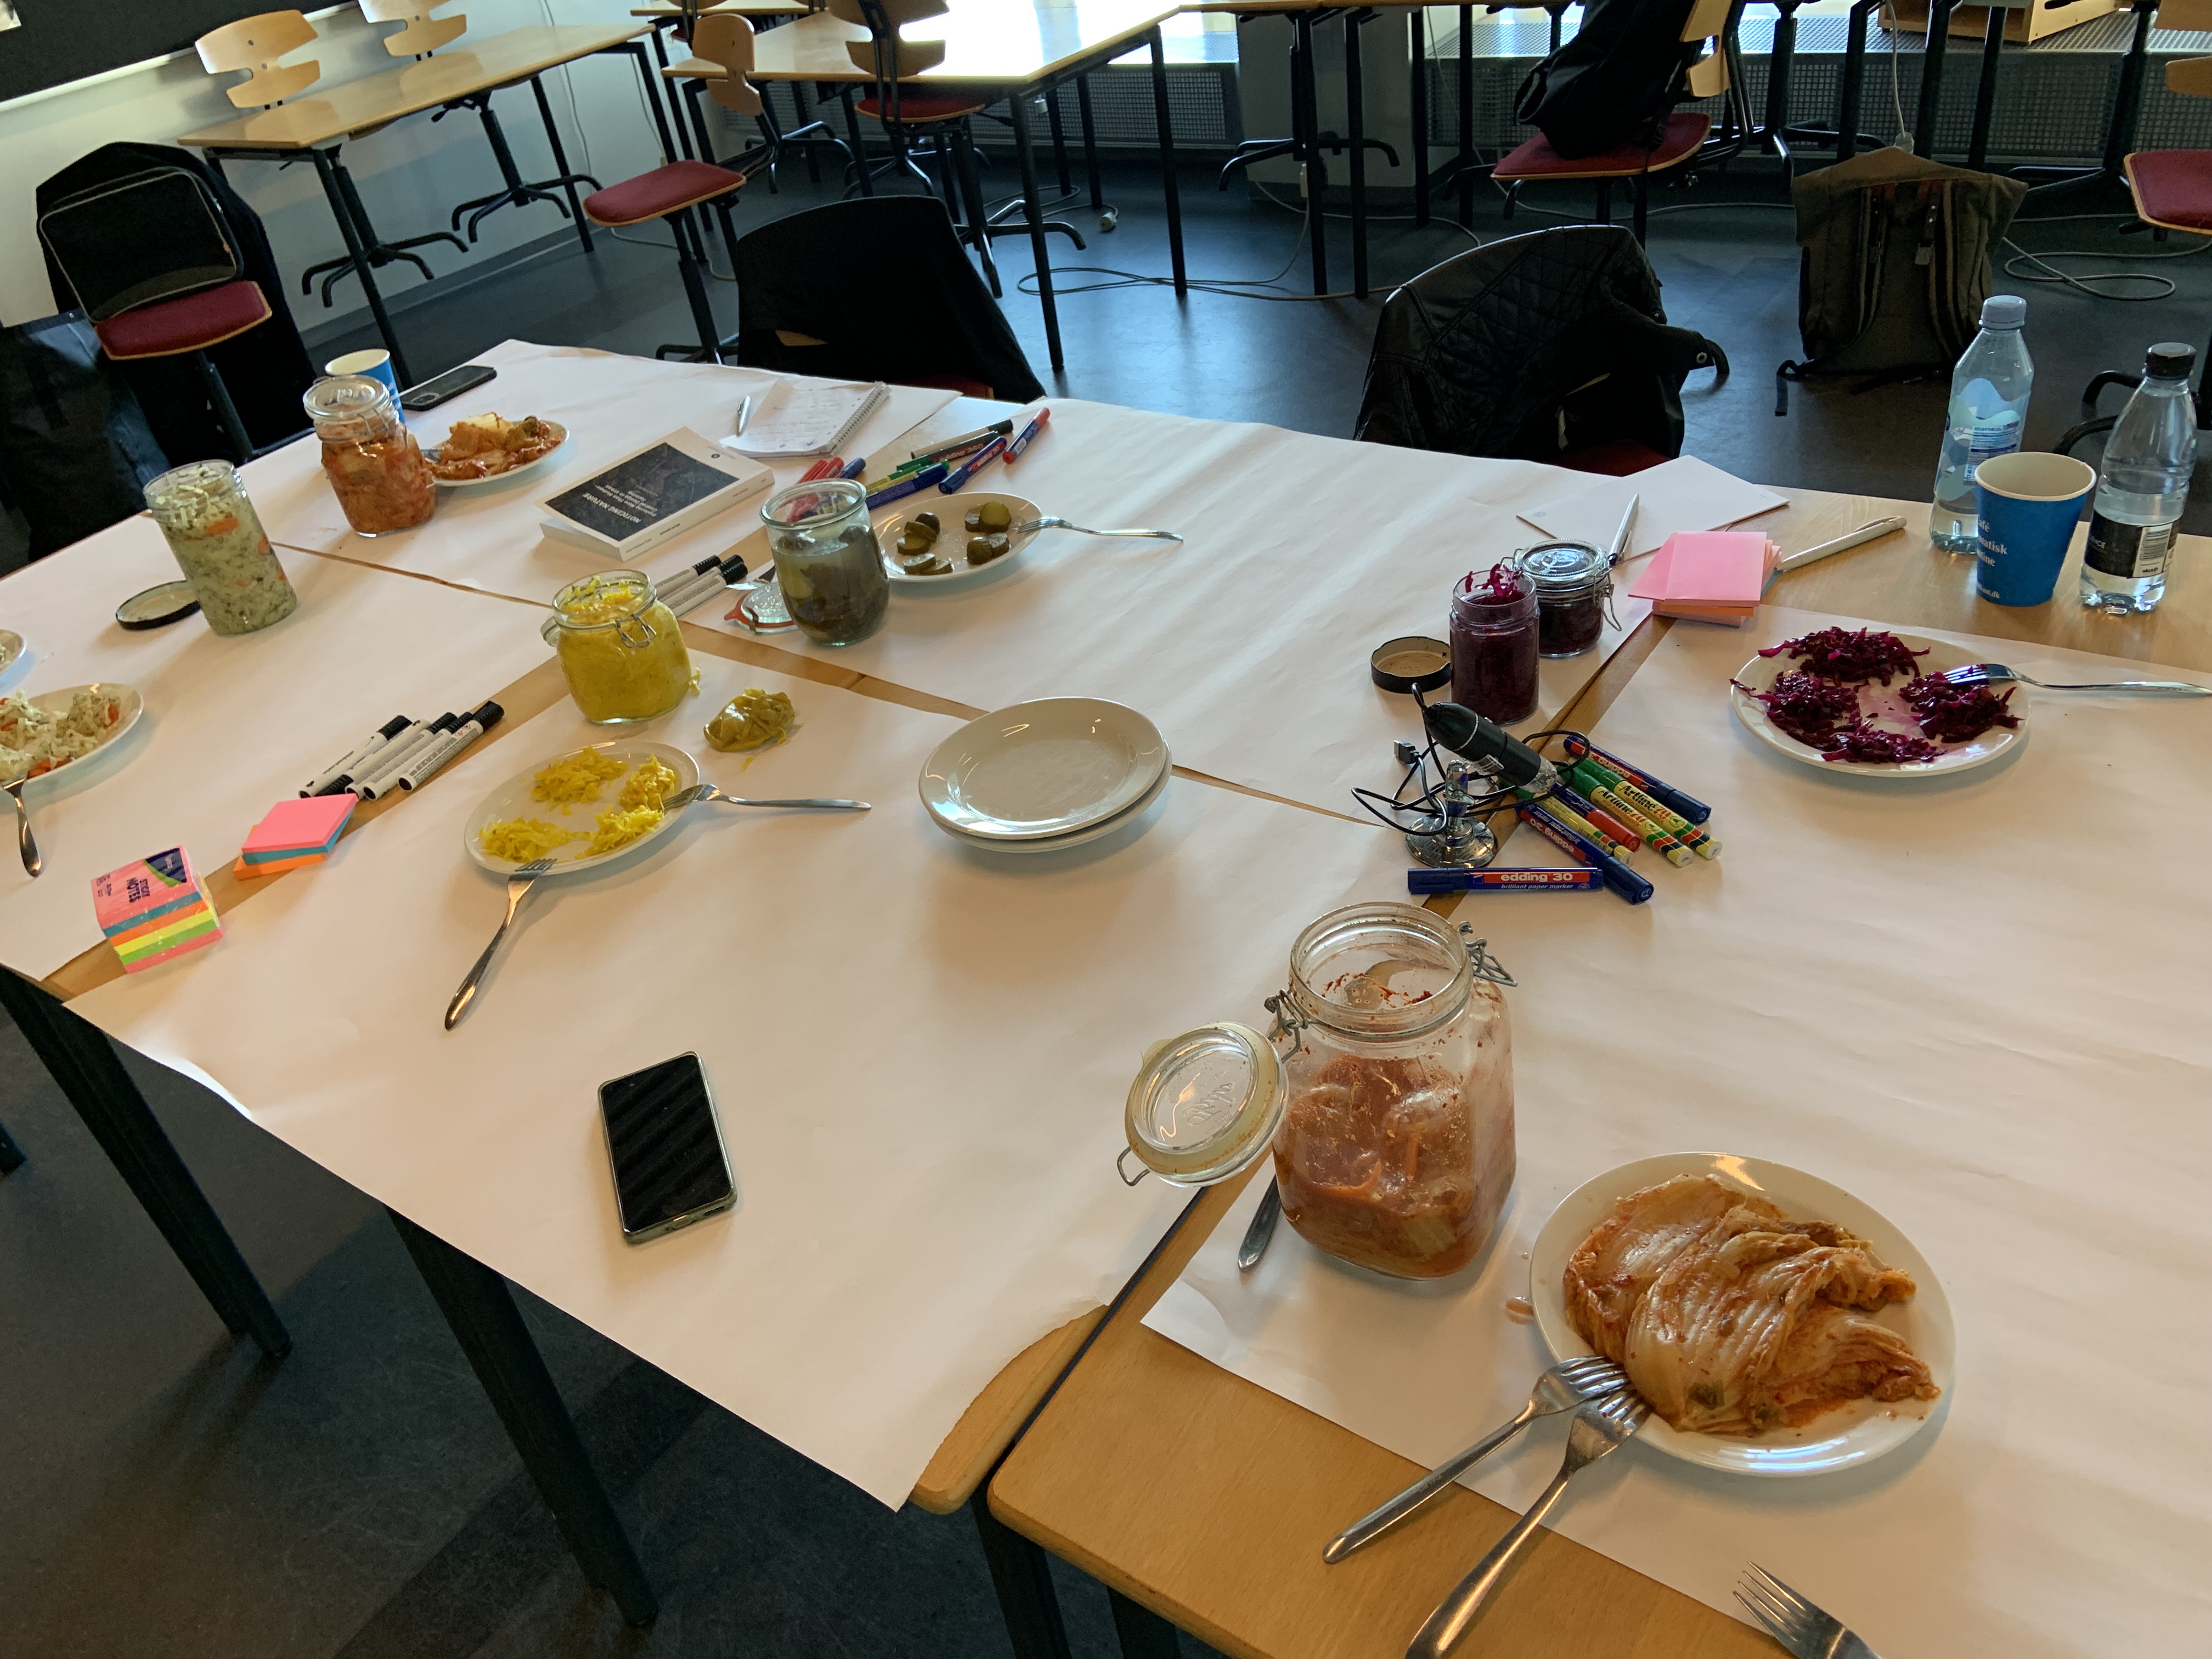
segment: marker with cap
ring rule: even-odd
[[[1614,842],[1614,851],[1625,857],[1644,843],[1635,831],[1562,781],[1554,786],[1553,799],[1544,803],[1548,807],[1559,802],[1579,813],[1601,832],[1600,841]]]
[[[1710,860],[1717,859],[1722,844],[1702,829],[1691,823],[1634,785],[1617,778],[1610,786],[1613,793],[1641,814],[1670,833],[1698,855]],[[1583,764],[1595,767],[1595,763],[1587,762]]]
[[[1048,422],[1051,412],[1048,407],[1040,408],[1018,436],[1008,445],[1005,459],[1010,466],[1015,463]]]
[[[1595,804],[1636,831],[1644,842],[1660,853],[1671,865],[1682,866],[1692,861],[1689,849],[1661,826],[1645,817],[1600,780],[1601,776],[1578,764],[1570,769],[1570,775]]]
[[[1455,891],[1497,892],[1589,891],[1603,886],[1603,872],[1595,867],[1565,868],[1511,868],[1494,866],[1482,869],[1416,868],[1407,871],[1407,892],[1418,895]]]
[[[496,702],[488,701],[467,717],[466,720],[422,752],[396,780],[400,789],[410,792],[503,718],[503,708]]]
[[[963,489],[982,469],[996,459],[1006,451],[1006,441],[1002,438],[994,438],[958,468],[946,476],[938,485],[943,494],[951,495]]]
[[[949,453],[974,447],[994,437],[1011,434],[1013,422],[1008,418],[909,453],[911,459],[926,461],[941,459]]]
[[[748,569],[742,557],[733,554],[718,562],[708,561],[708,568],[682,586],[675,594],[662,596],[672,612],[679,617],[691,613],[732,584],[744,578]]]
[[[835,475],[844,481],[854,481],[860,479],[865,472],[867,465],[866,457],[859,457],[846,465]]]
[[[866,497],[866,507],[872,511],[938,483],[945,477],[946,469],[942,462],[933,464],[922,471],[891,483]]]
[[[841,476],[846,462],[841,457],[829,456],[817,460],[801,475],[798,482],[801,483],[817,482]]]
[[[1565,827],[1540,807],[1523,804],[1515,810],[1522,820],[1549,841],[1600,872],[1605,886],[1630,904],[1647,902],[1655,890],[1652,884],[1589,841]]]
[[[935,465],[942,464],[949,470],[956,468],[990,444],[1000,441],[995,436],[978,440],[939,454],[923,459],[910,459],[893,468],[883,482],[886,483],[896,482]]]
[[[1711,809],[1694,798],[1668,786],[1646,771],[1634,768],[1620,757],[1580,738],[1565,738],[1568,756],[1577,760],[1593,757],[1607,769],[1644,791],[1693,824],[1704,824],[1711,816]]]
[[[1556,790],[1552,794],[1540,798],[1540,804],[1563,823],[1577,833],[1584,836],[1608,852],[1625,856],[1628,848],[1608,832],[1598,827],[1582,809],[1579,796],[1571,799],[1563,792]],[[1515,792],[1521,799],[1533,802],[1540,799],[1536,791],[1522,787]]]
[[[348,776],[362,763],[382,749],[412,724],[410,717],[403,714],[395,717],[340,760],[318,775],[298,792],[302,798],[319,794],[341,777]]]
[[[359,786],[395,763],[399,763],[426,738],[430,726],[428,722],[413,721],[388,742],[356,765],[314,793],[320,797],[351,791],[359,793]]]
[[[353,792],[369,800],[377,799],[396,789],[400,772],[415,762],[431,745],[458,725],[461,717],[449,711],[425,727],[422,738],[403,755],[395,757],[368,779],[355,781]]]

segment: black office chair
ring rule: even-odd
[[[963,254],[962,242],[943,204],[932,197],[897,196],[855,199],[810,210],[753,229],[738,240],[736,269],[739,316],[736,361],[744,366],[831,378],[941,387],[981,397],[1026,402],[1043,393],[1005,318]]]
[[[242,463],[258,453],[210,354],[211,349],[269,321],[273,314],[261,286],[247,278],[210,191],[198,177],[180,167],[152,168],[64,198],[41,214],[37,223],[41,241],[70,283],[109,357],[119,362],[182,356],[194,362],[204,393],[237,460]]]

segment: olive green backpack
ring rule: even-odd
[[[1787,414],[1788,381],[1814,374],[1864,374],[1872,386],[1952,368],[1977,333],[1981,304],[1990,290],[1990,263],[2027,191],[2021,182],[1926,161],[1897,148],[1884,148],[1796,179],[1792,187],[1802,255],[1799,316],[1805,360],[1784,362],[1778,371],[1777,415]]]

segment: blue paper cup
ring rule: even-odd
[[[366,349],[348,354],[331,361],[325,365],[325,374],[333,376],[360,375],[379,380],[391,391],[396,402],[400,391],[388,351],[381,349]]]
[[[2046,453],[2017,452],[1980,462],[1974,473],[1978,500],[1978,591],[1984,599],[2010,606],[2033,606],[2047,602],[2052,596],[2084,500],[2096,483],[2096,471],[2078,459]]]

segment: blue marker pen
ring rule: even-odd
[[[1630,904],[1639,904],[1649,901],[1655,890],[1651,883],[1628,868],[1625,864],[1537,808],[1524,805],[1516,809],[1521,819],[1555,844],[1601,872],[1605,885]]]
[[[1451,891],[1584,891],[1598,890],[1603,884],[1603,872],[1596,868],[1415,868],[1407,872],[1407,887],[1409,894],[1430,894]]]
[[[836,476],[848,481],[859,479],[866,471],[867,463],[866,456],[854,459],[843,467]]]
[[[1567,739],[1568,753],[1579,760],[1583,756],[1576,754],[1577,748],[1693,824],[1703,824],[1711,817],[1711,807],[1674,788],[1586,740]]]
[[[939,486],[942,493],[948,495],[957,493],[981,470],[1004,452],[1006,446],[1002,435],[994,439],[957,469],[945,477]]]
[[[1049,420],[1050,409],[1042,407],[1018,436],[1007,447],[1006,459],[1010,465],[1018,459],[1039,434]]]
[[[867,496],[866,506],[872,511],[940,483],[946,476],[946,468],[940,463],[897,481]]]

